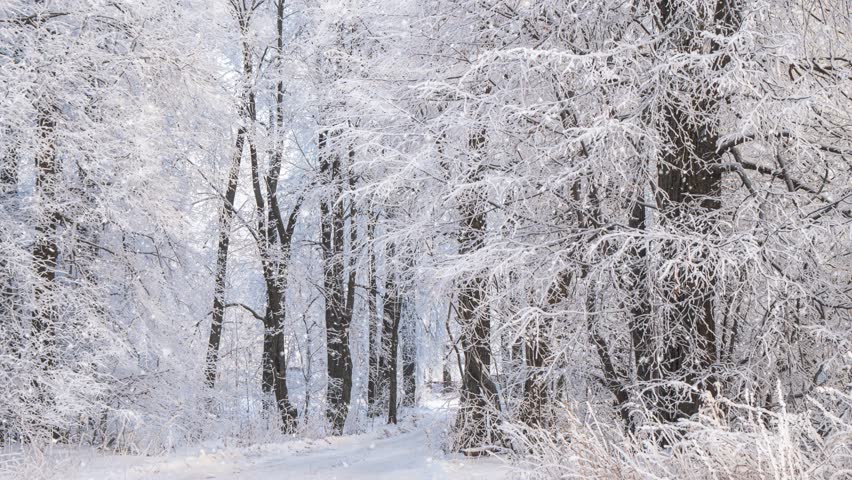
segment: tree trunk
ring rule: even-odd
[[[401,341],[403,393],[402,405],[408,407],[413,407],[416,403],[416,358],[417,354],[416,337],[416,318],[412,311],[411,305],[410,290],[405,288],[405,297],[401,303],[400,321],[401,323]]]
[[[18,169],[19,163],[16,142],[13,137],[14,133],[13,129],[6,127],[5,132],[6,140],[3,146],[2,156],[0,156],[0,198],[7,196],[12,196],[17,192],[18,176]]]
[[[375,228],[377,221],[377,216],[371,212],[368,219],[367,230],[368,265],[368,281],[367,294],[369,341],[368,352],[368,389],[367,393],[368,415],[372,417],[378,415],[377,398],[379,379],[379,363],[380,351],[378,325],[377,298],[378,294],[378,285],[376,276],[375,241]]]
[[[461,279],[458,288],[459,321],[461,325],[461,342],[464,353],[464,372],[462,380],[460,405],[455,425],[456,449],[460,451],[494,443],[497,419],[496,412],[499,408],[496,388],[489,375],[491,361],[490,340],[490,321],[485,300],[486,278],[481,274],[473,274],[471,278]],[[484,247],[486,228],[486,216],[480,191],[466,191],[459,208],[461,219],[459,242],[459,253],[463,256],[473,253]],[[485,142],[485,133],[477,133],[470,139],[470,150],[475,155],[481,157]],[[469,166],[468,184],[481,180],[482,165],[475,163]]]
[[[606,388],[614,395],[615,405],[627,428],[632,432],[634,427],[630,416],[629,405],[628,376],[623,366],[627,359],[621,360],[614,360],[605,337],[598,329],[598,323],[601,317],[598,311],[599,292],[596,281],[589,281],[585,300],[586,310],[586,323],[587,331],[597,354],[603,373],[603,378]],[[589,208],[575,210],[580,231],[592,231],[603,224],[599,196],[594,181],[590,178],[588,182],[589,186],[588,190]],[[582,190],[582,184],[578,181],[572,185],[571,194],[577,205],[583,205]],[[588,279],[589,268],[583,265],[580,269],[580,274],[583,279]],[[630,284],[630,291],[638,291],[641,299],[643,286]],[[604,243],[603,251],[608,255],[611,251],[608,241]],[[627,222],[631,228],[639,229],[635,220]],[[590,240],[598,239],[599,234],[595,233]],[[567,289],[562,293],[563,297],[567,295]]]
[[[318,145],[320,150],[320,176],[332,193],[328,198],[322,199],[320,204],[321,222],[321,244],[323,256],[323,267],[325,302],[325,313],[327,344],[327,363],[328,379],[326,416],[332,424],[333,433],[338,434],[342,433],[351,399],[352,375],[351,353],[349,346],[349,332],[351,317],[344,294],[343,275],[344,208],[341,200],[341,179],[339,155],[329,152],[332,132],[324,131],[320,133]]]
[[[55,147],[56,109],[51,105],[40,104],[38,110],[37,124],[40,141],[40,148],[36,158],[36,192],[40,208],[36,219],[36,235],[33,253],[33,263],[38,281],[34,292],[36,307],[33,314],[33,326],[41,366],[47,372],[55,363],[54,352],[56,314],[55,301],[52,297],[58,259],[57,229],[60,215],[56,206],[57,160]]]
[[[263,381],[273,383],[264,385],[261,389],[267,392],[271,389],[274,393],[277,407],[282,420],[282,429],[289,434],[295,426],[295,410],[290,403],[286,381],[286,355],[282,329],[285,321],[285,284],[280,269],[281,265],[275,263],[272,252],[274,229],[264,225],[264,202],[259,178],[257,153],[253,140],[249,136],[249,148],[251,164],[252,180],[258,223],[259,246],[263,275],[265,280],[267,297],[267,322],[264,327],[264,348]]]
[[[399,289],[399,283],[396,278],[396,274],[390,266],[390,261],[395,255],[395,246],[391,243],[387,248],[388,267],[386,272],[385,291],[383,306],[383,324],[381,341],[382,343],[380,364],[382,381],[381,391],[388,402],[388,424],[397,424],[398,363],[399,329],[401,314],[401,301]]]
[[[280,152],[272,152],[269,173],[265,178],[267,197],[263,195],[255,137],[255,131],[257,123],[255,94],[252,83],[253,77],[253,66],[250,45],[248,41],[248,26],[252,9],[237,11],[241,27],[243,56],[244,106],[243,111],[247,128],[246,135],[248,142],[253,196],[255,201],[257,224],[257,241],[263,275],[266,287],[267,311],[264,319],[264,350],[262,358],[262,393],[267,394],[271,390],[274,394],[279,415],[282,421],[282,430],[286,433],[291,433],[295,427],[296,409],[290,404],[286,378],[286,344],[283,333],[285,318],[286,273],[292,234],[301,199],[292,212],[285,232],[281,220],[277,197],[277,185],[280,168]],[[280,247],[283,255],[278,255],[274,250],[276,235]],[[282,119],[279,104],[276,122],[280,130]],[[283,5],[279,3],[279,17],[282,13]],[[279,89],[277,99],[283,101]]]
[[[20,294],[16,285],[16,281],[6,257],[0,257],[0,337],[8,351],[16,358],[21,347],[21,336],[23,332],[18,322],[20,315]],[[0,158],[0,202],[11,202],[17,193],[18,173],[18,157],[15,142],[12,138],[13,130],[7,127],[3,154]],[[3,446],[7,424],[0,421],[0,447]]]
[[[659,319],[662,328],[650,327],[651,318],[642,301],[636,304],[637,311],[634,315],[634,348],[637,361],[637,376],[640,381],[657,384],[646,400],[653,405],[654,414],[662,421],[673,422],[696,414],[700,406],[701,392],[675,387],[672,382],[677,380],[716,394],[716,380],[711,367],[717,361],[714,304],[715,279],[710,250],[702,245],[683,245],[686,240],[668,241],[662,245],[662,254],[665,259],[683,258],[683,249],[690,248],[698,252],[697,259],[682,262],[663,278],[658,279],[663,295]],[[721,96],[712,88],[701,96],[691,95],[688,105],[675,99],[664,104],[660,112],[664,122],[660,125],[665,143],[658,161],[658,187],[657,203],[660,214],[660,223],[681,231],[686,235],[701,236],[703,243],[718,236],[716,229],[716,215],[721,206],[721,159],[716,150],[718,135],[713,124]],[[694,52],[705,48],[705,40],[701,32],[674,26],[684,24],[683,16],[695,15],[673,0],[658,0],[658,24],[669,36],[659,47],[685,52]],[[729,36],[739,28],[738,6],[736,0],[718,0],[714,14],[714,36]],[[636,204],[630,220],[637,225],[644,225],[644,207]],[[721,54],[710,69],[718,72],[730,59]],[[711,39],[710,52],[717,52],[722,45]],[[664,332],[663,336],[651,337],[651,330]],[[644,257],[644,247],[640,248],[638,258]]]
[[[636,199],[632,207],[628,221],[628,227],[635,232],[637,236],[630,250],[631,265],[625,288],[628,293],[628,301],[631,320],[629,326],[636,370],[637,380],[644,383],[651,382],[652,365],[654,361],[654,340],[652,336],[650,292],[648,288],[648,271],[647,248],[644,237],[647,226],[644,199],[640,188],[636,195]],[[646,399],[650,399],[654,392],[646,391],[644,395]]]
[[[459,374],[459,378],[463,379],[464,375],[463,364],[456,340],[453,337],[450,325],[450,320],[453,309],[453,299],[451,295],[448,304],[448,309],[446,318],[444,324],[447,335],[445,347],[444,366],[443,379],[444,385],[444,392],[448,391],[453,388],[452,376],[450,372],[449,359],[452,352],[455,356],[456,364]]]
[[[274,370],[275,348],[273,337],[275,330],[270,307],[267,305],[263,321],[263,326],[264,330],[263,337],[263,346],[261,362],[261,379],[262,407],[264,412],[270,411],[273,405],[270,399],[274,397],[274,393],[275,374]]]
[[[219,235],[217,253],[217,262],[214,281],[214,295],[211,328],[208,343],[205,368],[206,387],[212,389],[215,385],[219,351],[224,313],[225,297],[225,284],[227,269],[227,259],[229,247],[231,226],[234,215],[234,201],[238,184],[239,171],[244,143],[245,127],[240,127],[237,132],[236,145],[229,173],[224,203],[219,218]]]
[[[550,333],[540,321],[530,326],[526,334],[526,339],[524,351],[525,355],[526,375],[523,388],[523,397],[520,409],[521,420],[527,425],[535,427],[543,427],[548,425],[550,417],[549,410],[549,383],[545,372],[546,362],[550,360],[550,349],[547,337]],[[562,276],[557,282],[567,284],[571,281]]]
[[[449,348],[445,348],[445,352],[443,364],[442,369],[442,388],[444,392],[449,392],[452,388],[452,376],[450,370],[450,366],[449,357],[451,353]]]

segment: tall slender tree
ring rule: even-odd
[[[386,246],[386,262],[385,283],[383,303],[383,317],[381,341],[381,358],[379,363],[381,383],[380,391],[381,398],[387,401],[388,424],[396,424],[398,420],[398,375],[399,329],[402,312],[402,301],[397,269],[392,266],[393,262],[397,260],[397,252],[395,243],[391,243]]]
[[[476,272],[459,282],[458,291],[459,320],[461,327],[461,343],[464,354],[464,368],[462,380],[460,405],[455,424],[455,448],[462,451],[492,443],[493,437],[498,432],[496,412],[499,406],[496,388],[490,376],[491,360],[490,333],[491,328],[486,296],[486,278],[482,272]],[[476,183],[482,180],[486,142],[485,132],[479,131],[472,134],[469,141],[469,161],[465,166],[464,180],[470,185],[463,194],[459,206],[460,225],[459,234],[459,255],[470,255],[485,247],[485,236],[487,225],[484,194]]]
[[[320,133],[318,144],[320,159],[320,177],[326,188],[327,195],[320,200],[321,234],[321,244],[323,260],[323,281],[325,300],[325,310],[328,384],[327,389],[327,416],[335,433],[341,433],[345,423],[351,399],[352,381],[352,362],[349,341],[352,312],[348,304],[348,294],[345,289],[344,245],[345,210],[342,197],[344,179],[339,152],[335,150],[340,131],[325,131]],[[349,227],[355,228],[354,221]]]
[[[368,213],[366,234],[368,267],[367,269],[368,283],[366,292],[368,313],[368,384],[367,395],[368,415],[374,416],[379,414],[377,397],[379,392],[380,378],[380,362],[381,352],[378,307],[378,282],[376,270],[375,237],[375,231],[379,216],[371,211]]]
[[[231,227],[235,211],[234,202],[237,190],[241,157],[244,148],[245,128],[240,126],[236,135],[236,144],[229,171],[226,191],[222,208],[219,217],[219,232],[214,281],[214,294],[212,316],[205,366],[205,381],[207,386],[212,389],[215,385],[218,360],[218,355],[221,338],[225,307],[225,295],[228,251],[230,243]]]

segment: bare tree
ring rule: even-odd
[[[378,215],[370,211],[368,215],[366,238],[367,243],[368,279],[367,291],[368,321],[368,388],[367,393],[368,415],[374,416],[379,414],[377,395],[379,393],[380,373],[379,363],[381,354],[380,343],[381,334],[379,330],[377,302],[378,298],[378,283],[376,271],[375,238],[375,229],[378,222]]]
[[[342,196],[343,183],[344,179],[341,166],[340,154],[335,151],[335,137],[339,136],[339,132],[326,130],[320,133],[318,144],[320,159],[320,170],[321,181],[327,188],[328,195],[320,200],[321,234],[321,244],[323,259],[323,275],[324,281],[328,384],[327,391],[327,416],[335,433],[341,433],[345,423],[351,399],[352,379],[352,363],[349,342],[349,335],[352,316],[352,309],[349,303],[350,295],[345,289],[354,287],[354,277],[348,277],[349,282],[344,286],[344,238],[345,212]],[[349,228],[357,228],[353,221]],[[350,297],[354,302],[354,291]]]
[[[388,424],[396,424],[398,420],[398,372],[399,328],[402,311],[402,301],[397,270],[390,265],[397,255],[395,244],[391,243],[386,246],[386,253],[387,264],[385,276],[385,289],[383,301],[383,319],[381,341],[381,354],[379,365],[381,382],[379,390],[381,398],[387,400]]]
[[[36,341],[40,344],[38,348],[42,368],[48,370],[55,364],[54,341],[57,317],[55,301],[52,297],[59,254],[59,246],[57,242],[57,232],[60,216],[56,201],[58,182],[57,176],[56,129],[56,118],[57,112],[50,99],[42,98],[38,106],[38,117],[37,122],[40,148],[36,161],[36,189],[42,208],[36,220],[36,238],[33,253],[33,264],[39,281],[35,289],[36,306],[33,315],[33,327]]]
[[[412,300],[412,295],[410,286],[410,282],[404,282],[404,292],[400,315],[400,331],[399,335],[401,340],[400,344],[402,365],[403,397],[401,404],[407,407],[413,407],[416,403],[417,396],[416,387],[417,357],[417,319]]]
[[[231,163],[223,206],[219,218],[219,235],[216,260],[217,259],[214,282],[214,293],[211,328],[209,337],[205,367],[205,377],[206,385],[211,389],[215,386],[219,347],[220,346],[225,305],[225,285],[227,269],[227,260],[230,241],[230,233],[234,215],[234,202],[238,184],[240,162],[244,145],[245,129],[241,126],[237,132],[235,149]]]
[[[495,385],[490,377],[491,358],[490,335],[490,321],[486,299],[486,277],[480,273],[459,281],[458,298],[459,322],[461,326],[461,343],[464,354],[464,370],[462,379],[460,405],[455,426],[455,448],[462,451],[490,443],[496,432],[498,399]],[[463,255],[475,253],[485,246],[485,232],[487,227],[483,193],[472,187],[465,192],[459,206],[460,221],[459,244],[459,253]],[[466,166],[465,179],[475,185],[482,177],[484,167],[482,163],[486,141],[485,132],[477,132],[470,137],[471,162]]]

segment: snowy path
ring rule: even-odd
[[[345,438],[324,447],[312,448],[279,458],[261,458],[253,465],[229,478],[241,480],[275,478],[311,479],[401,479],[424,480],[452,478],[481,479],[492,478],[501,465],[495,460],[448,459],[430,449],[426,429],[419,428],[411,432],[376,440],[354,437]]]
[[[230,449],[209,453],[197,450],[188,456],[141,457],[137,456],[101,456],[90,459],[71,477],[80,480],[184,480],[207,479],[238,480],[286,480],[317,479],[330,480],[391,479],[398,480],[479,479],[498,480],[510,477],[508,468],[497,459],[489,458],[476,459],[443,454],[438,447],[442,430],[446,424],[446,417],[431,409],[424,409],[422,416],[399,427],[380,427],[370,433],[314,440],[297,440],[283,443],[260,445],[237,449]]]

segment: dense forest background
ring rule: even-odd
[[[1,0],[0,5],[0,445],[34,459],[56,445],[84,445],[117,452],[160,452],[218,437],[251,443],[355,433],[413,411],[425,391],[458,392],[458,409],[442,441],[446,452],[501,455],[533,478],[841,478],[852,473],[852,6],[847,0]]]

